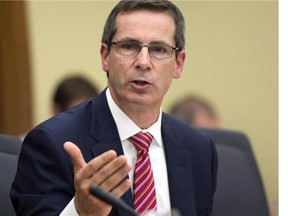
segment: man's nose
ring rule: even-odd
[[[150,69],[151,63],[151,59],[148,48],[148,45],[143,45],[142,48],[139,53],[136,57],[136,61],[137,67],[141,68],[141,70],[145,70]]]

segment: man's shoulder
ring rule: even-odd
[[[31,130],[39,130],[37,129],[49,131],[55,133],[64,133],[68,131],[71,131],[76,130],[81,131],[84,127],[85,129],[85,125],[91,125],[91,120],[92,122],[91,115],[92,109],[91,104],[93,101],[93,99],[89,99],[83,103],[73,108],[58,114],[46,120],[39,124],[34,128]]]

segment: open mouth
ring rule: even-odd
[[[145,85],[149,83],[145,81],[136,81],[138,80],[132,82],[138,85]]]

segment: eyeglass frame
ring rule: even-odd
[[[143,47],[147,47],[148,49],[149,56],[154,59],[167,59],[172,57],[173,51],[175,51],[177,57],[177,54],[180,50],[181,52],[180,48],[172,46],[168,44],[164,43],[152,42],[149,44],[143,44],[137,41],[128,41],[130,40],[124,41],[126,40],[122,41],[121,40],[119,41],[113,41],[107,45],[113,46],[111,45],[115,45],[116,47],[116,52],[121,55],[127,57],[136,57],[141,51]],[[172,49],[171,54],[170,56],[164,58],[160,58],[154,57],[154,56],[150,54],[150,49],[149,49],[151,44],[155,44],[162,45],[168,47]],[[130,55],[124,55],[119,52],[119,48],[118,45],[119,43],[123,43],[125,42],[132,42],[130,43],[138,44],[140,48],[138,52],[134,54]]]

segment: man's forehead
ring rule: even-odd
[[[117,30],[116,35],[120,37],[130,37],[134,38],[139,36],[148,37],[154,38],[154,40],[159,41],[160,38],[165,38],[170,41],[172,40],[174,41],[175,28],[175,24],[173,18],[169,15],[167,13],[159,12],[144,10],[136,10],[138,11],[127,12],[119,14],[116,19],[116,28]]]

